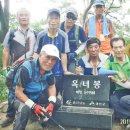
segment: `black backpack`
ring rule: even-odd
[[[24,60],[20,63],[16,65],[11,68],[10,69],[7,74],[5,82],[9,90],[13,90],[13,85],[15,76],[18,71],[21,67],[21,66],[25,60],[26,61],[29,60],[29,61],[31,65],[32,71],[32,79],[34,79],[34,74],[35,76],[34,71],[34,63],[32,59],[33,58],[29,58],[29,59],[26,59]]]

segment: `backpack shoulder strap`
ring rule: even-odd
[[[34,30],[33,30],[36,40],[37,38],[38,32]]]
[[[32,57],[26,59],[18,66],[21,67],[24,62],[27,61],[29,62],[31,69],[31,73],[29,74],[29,78],[30,77],[32,81],[34,81],[35,73],[35,64]]]
[[[18,30],[16,29],[12,29],[14,30],[10,30],[9,37],[8,44],[11,45],[12,39],[13,39],[15,35],[13,34]]]
[[[9,39],[13,39],[14,35],[14,33],[18,30],[16,29],[12,29],[11,31],[10,29],[9,38]]]
[[[35,71],[35,64],[32,59],[29,60],[32,70],[32,76],[31,74],[32,81],[34,81]]]
[[[77,25],[75,25],[75,35],[74,33],[76,42],[77,48],[79,46],[78,42],[79,44],[79,26]]]

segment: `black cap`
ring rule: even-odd
[[[49,16],[53,14],[58,14],[56,15],[60,16],[60,10],[56,8],[52,8],[48,10],[48,12],[47,16]]]
[[[101,43],[99,39],[95,37],[91,37],[93,38],[89,38],[86,43],[86,46],[88,49],[89,45],[90,45],[94,43],[96,43],[100,46]]]

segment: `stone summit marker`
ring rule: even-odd
[[[113,110],[109,108],[109,100],[110,84],[110,80],[106,77],[108,76],[101,75],[103,76],[90,76],[92,75],[86,76],[77,75],[71,76],[73,75],[69,76],[65,76],[64,79],[63,86],[64,90],[63,95],[63,106],[55,113],[54,114],[54,118],[61,124],[65,126],[78,127],[84,128],[88,128],[105,129],[110,130],[112,129],[113,115]]]

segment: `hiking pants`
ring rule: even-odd
[[[27,123],[31,115],[34,114],[29,107],[22,102],[17,99],[16,99],[14,103],[14,105],[16,109],[15,121],[14,122],[13,130],[25,130]],[[48,97],[46,95],[48,94],[43,93],[45,94],[41,94],[37,101],[34,102],[40,104],[46,106],[47,106],[48,102]],[[57,110],[60,106],[61,105],[59,99],[57,99],[55,106],[55,110]]]
[[[13,91],[11,90],[9,90],[8,99],[8,105],[7,112],[6,116],[9,117],[10,117],[14,118],[15,116],[15,112],[14,105],[15,95]]]
[[[118,119],[130,119],[130,90],[126,89],[122,89],[124,90],[117,90],[113,93],[114,94],[110,96],[110,106],[114,109],[115,117]]]

